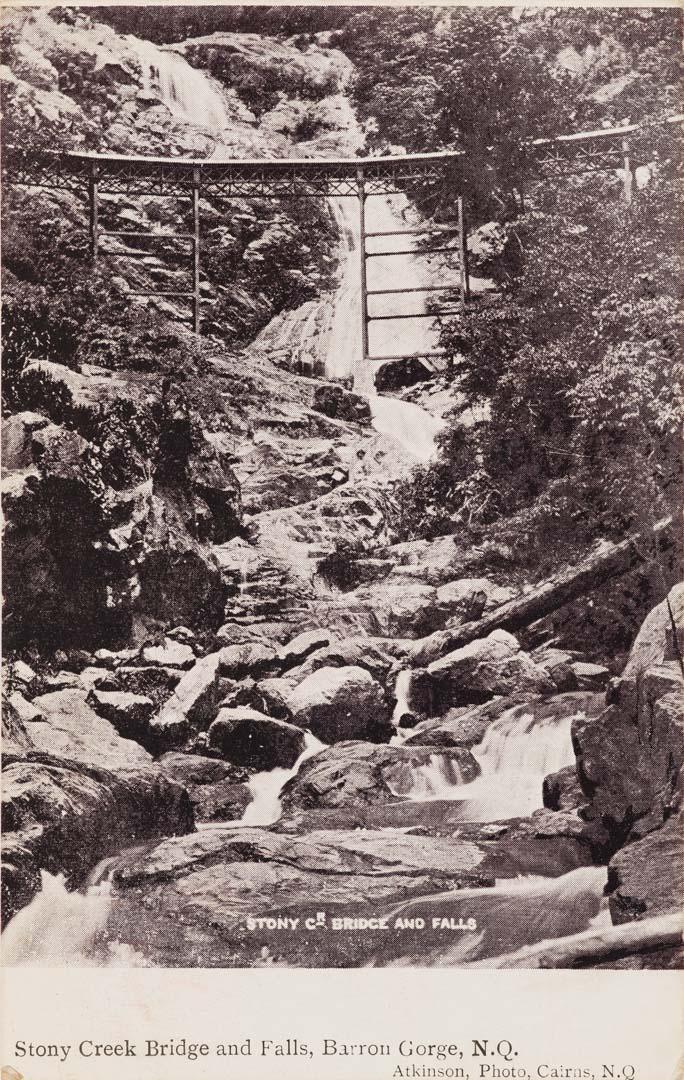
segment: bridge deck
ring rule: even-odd
[[[178,158],[67,151],[36,151],[29,148],[7,147],[3,158],[3,176],[8,183],[76,190],[89,178],[98,177],[101,194],[183,195],[193,186],[208,194],[241,197],[359,196],[362,187],[366,195],[393,194],[413,185],[453,185],[458,180],[459,166],[465,156],[463,151],[449,150],[427,153],[368,157],[322,159],[302,158],[272,159]],[[636,124],[531,140],[520,148],[537,167],[553,173],[622,168],[628,140],[639,129]],[[662,126],[682,122],[681,114],[664,121]]]
[[[361,328],[363,357],[369,356],[368,325],[375,319],[426,318],[422,311],[413,316],[394,314],[371,316],[368,310],[366,260],[383,254],[366,248],[365,202],[368,196],[406,193],[418,187],[448,194],[457,208],[457,248],[449,248],[458,258],[461,311],[470,297],[467,236],[460,165],[465,156],[464,151],[440,151],[432,153],[333,159],[203,159],[135,156],[71,151],[40,151],[9,146],[2,159],[3,178],[7,183],[65,190],[88,196],[91,250],[95,260],[100,253],[116,257],[145,258],[145,250],[122,252],[100,250],[101,241],[111,237],[141,238],[136,232],[105,231],[99,221],[102,196],[129,196],[191,199],[193,223],[192,232],[176,238],[191,240],[192,292],[137,291],[135,295],[184,297],[192,301],[194,330],[200,330],[200,201],[202,196],[281,198],[318,197],[357,197],[360,217],[360,274],[362,305]],[[636,124],[529,141],[519,148],[535,170],[551,174],[622,169],[625,198],[631,200],[634,161],[630,155],[630,138],[638,129]],[[412,286],[397,286],[384,294],[429,291]],[[681,114],[662,123],[671,125],[682,120]],[[421,249],[424,253],[446,250],[439,247]],[[445,292],[454,291],[453,282],[445,282]],[[451,315],[458,309],[443,309],[440,314]],[[426,234],[437,230],[426,228]]]

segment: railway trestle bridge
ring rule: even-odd
[[[188,243],[192,288],[174,291],[161,289],[131,290],[129,295],[174,298],[191,302],[193,332],[201,332],[201,197],[280,199],[346,197],[357,199],[359,213],[362,359],[367,360],[426,358],[442,354],[437,350],[389,357],[369,355],[369,324],[376,319],[426,317],[424,311],[413,315],[369,315],[369,296],[432,292],[450,297],[456,308],[429,309],[430,318],[463,310],[470,299],[466,214],[460,177],[463,153],[455,151],[398,156],[345,159],[236,160],[136,157],[91,153],[35,151],[9,146],[2,161],[4,183],[67,191],[86,197],[89,209],[90,250],[94,261],[109,255],[136,257],[155,254],[153,250],[112,251],[105,246],[109,238],[120,241],[177,240]],[[635,185],[635,170],[642,162],[634,157],[633,138],[641,129],[633,125],[531,141],[522,154],[537,174],[551,178],[572,172],[620,171],[623,199],[631,201]],[[367,231],[366,206],[369,197],[409,193],[417,188],[448,192],[455,210],[453,221],[382,232]],[[119,197],[190,200],[193,226],[187,232],[106,230],[101,223],[102,201]],[[367,284],[367,260],[397,254],[429,254],[451,251],[458,257],[459,284],[408,285],[373,291]],[[423,236],[430,245],[404,252],[368,250],[367,241],[404,235]],[[662,125],[681,125],[682,117],[676,115]]]

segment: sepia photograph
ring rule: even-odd
[[[5,968],[336,969],[604,969],[629,972],[683,967],[684,585],[682,581],[682,10],[678,7],[210,4],[8,5],[0,13],[2,106],[2,431],[3,591],[2,958]],[[497,1071],[410,1071],[431,1065],[409,1030],[397,1076],[523,1076],[494,1038]],[[70,1051],[19,1037],[11,1060],[33,1080],[29,1061]],[[348,1043],[330,1034],[322,1056],[385,1055],[383,1041]],[[669,1080],[603,1065],[593,1080]],[[235,1055],[276,1055],[256,1038],[233,1042]],[[188,1045],[154,1040],[154,1056],[188,1054]],[[308,1044],[293,1039],[282,1054],[308,1056]],[[532,1077],[590,1077],[578,1067]]]

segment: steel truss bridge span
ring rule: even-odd
[[[202,194],[229,197],[351,197],[405,193],[412,185],[427,186],[458,180],[466,154],[460,151],[346,159],[202,159],[146,157],[65,151],[38,151],[16,147],[7,147],[2,165],[6,183],[79,191],[96,176],[101,194],[184,196],[196,185]],[[635,125],[530,141],[521,148],[521,160],[548,174],[609,170],[635,167],[630,156],[630,138],[640,129]],[[682,117],[674,117],[666,123],[678,122]]]
[[[172,298],[191,301],[193,331],[200,333],[201,298],[200,279],[200,197],[247,198],[356,197],[359,207],[362,358],[368,360],[409,358],[369,356],[368,324],[375,319],[408,318],[404,315],[369,315],[368,295],[434,292],[459,296],[462,311],[470,298],[466,210],[462,196],[464,153],[458,151],[347,159],[285,159],[237,160],[143,157],[63,151],[38,151],[10,146],[5,150],[2,165],[4,183],[66,191],[88,197],[90,245],[94,260],[106,255],[118,258],[141,258],[145,250],[109,250],[101,245],[109,238],[132,243],[170,239],[189,241],[191,290],[134,290],[129,295]],[[558,176],[569,173],[621,170],[624,200],[631,201],[636,164],[631,149],[633,137],[644,132],[634,125],[529,141],[520,148],[521,171],[534,170],[535,175]],[[420,245],[421,256],[450,250],[458,259],[458,284],[373,290],[367,288],[367,259],[393,255],[397,251],[367,251],[367,238],[412,234],[437,237],[434,247]],[[189,199],[192,207],[192,230],[180,233],[149,231],[106,231],[99,222],[103,198],[120,197]],[[413,188],[441,193],[454,203],[454,220],[445,223],[383,233],[368,233],[366,226],[366,201],[369,197],[411,193]],[[674,116],[659,126],[681,125],[682,116]],[[454,314],[453,310],[431,308],[431,315]],[[454,238],[454,246],[441,246],[450,232]],[[437,352],[409,355],[426,357],[442,355]]]

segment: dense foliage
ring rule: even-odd
[[[402,492],[398,534],[413,537],[458,532],[466,544],[485,545],[492,563],[511,569],[522,566],[541,575],[590,546],[598,536],[616,539],[681,509],[681,252],[682,248],[681,171],[673,129],[656,121],[677,111],[676,89],[680,59],[680,17],[676,12],[558,13],[547,19],[533,16],[515,30],[508,13],[495,17],[495,52],[513,32],[518,82],[485,101],[477,91],[503,70],[472,24],[471,52],[456,59],[455,47],[418,32],[430,13],[406,11],[403,29],[385,24],[384,79],[370,80],[370,62],[357,87],[364,108],[380,117],[377,129],[414,150],[441,136],[443,145],[470,146],[470,122],[502,116],[505,134],[548,130],[551,121],[566,129],[641,120],[642,136],[633,143],[634,163],[649,163],[645,187],[626,205],[619,173],[568,175],[548,184],[527,169],[522,204],[506,196],[520,184],[519,161],[497,152],[496,184],[470,192],[471,206],[497,217],[505,242],[501,257],[488,267],[498,286],[496,295],[475,300],[468,314],[444,325],[441,341],[453,358],[467,406],[476,406],[477,424],[463,424],[461,406],[448,417],[437,463],[422,468]],[[415,62],[424,47],[431,56],[452,50],[452,79],[433,65]],[[411,56],[402,81],[402,112],[388,106],[388,86]],[[559,74],[557,60],[563,49],[579,60],[574,71]],[[537,42],[527,62],[518,48]],[[526,98],[528,87],[545,88],[544,94]],[[405,43],[392,59],[391,40]],[[411,78],[407,70],[431,73]]]
[[[354,92],[359,115],[367,122],[370,138],[380,150],[397,144],[412,152],[456,148],[465,152],[462,174],[453,179],[467,195],[473,221],[516,211],[523,182],[521,145],[526,139],[677,112],[680,107],[681,63],[681,19],[675,10],[603,10],[439,8],[413,6],[402,9],[365,9],[353,15],[332,39],[353,58],[358,71]],[[446,189],[437,210],[448,211],[453,189]]]

